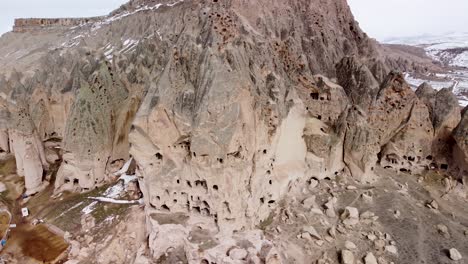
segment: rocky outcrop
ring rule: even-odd
[[[453,143],[452,132],[461,120],[460,109],[457,98],[449,89],[445,88],[438,91],[433,90],[429,85],[422,84],[416,92],[418,96],[426,105],[429,110],[431,120],[434,132],[434,138],[432,144],[432,154],[427,156],[428,160],[432,160],[432,166],[448,170],[451,162],[452,156],[451,157]]]
[[[420,173],[427,169],[432,162],[432,153],[431,144],[433,140],[433,130],[427,108],[423,103],[416,101],[412,107],[407,123],[383,146],[379,156],[380,156],[380,165],[385,168],[392,169],[399,171],[413,173]]]
[[[357,105],[367,112],[369,108],[375,99],[379,90],[379,84],[369,69],[355,57],[346,57],[341,60],[336,69],[338,82],[344,89],[353,104]]]
[[[114,77],[109,66],[104,63],[99,65],[96,71],[90,78],[90,84],[78,76],[75,80],[79,86],[75,100],[69,114],[64,140],[64,160],[57,176],[56,188],[60,190],[71,189],[77,187],[89,190],[95,186],[103,183],[106,179],[106,165],[114,160],[128,159],[128,149],[122,153],[113,153],[114,146],[127,143],[124,139],[114,141],[115,136],[128,131],[119,131],[119,129],[128,129],[128,125],[120,124],[126,121],[118,118],[120,114],[127,114],[123,105],[128,96],[128,91]]]
[[[358,106],[351,106],[343,112],[337,127],[339,132],[338,133],[343,135],[344,145],[343,149],[344,155],[343,160],[350,171],[351,175],[361,182],[371,182],[375,180],[374,169],[377,159],[377,154],[379,151],[379,147],[378,142],[373,130],[367,122],[367,113]]]
[[[23,106],[11,110],[11,126],[8,130],[8,134],[10,149],[15,155],[17,170],[17,174],[25,178],[26,194],[34,194],[40,191],[45,187],[43,183],[43,170],[48,168],[48,164],[46,160],[43,144],[38,134],[27,108]]]
[[[427,108],[417,97],[406,82],[401,74],[391,72],[386,78],[382,84],[368,113],[367,122],[372,130],[373,138],[373,143],[377,144],[381,150],[379,154],[380,164],[385,167],[395,169],[398,171],[423,171],[427,166],[425,157],[431,153],[431,149],[427,147],[432,141],[433,131]]]
[[[462,113],[462,118],[460,122],[457,127],[453,131],[453,136],[455,143],[453,150],[453,156],[457,169],[456,173],[459,178],[466,177],[468,172],[468,107],[465,107]]]
[[[432,123],[432,118],[434,115],[433,110],[434,112],[435,102],[435,98],[437,91],[431,86],[426,82],[425,82],[419,86],[415,92],[418,97],[427,107],[429,111],[430,117]]]
[[[444,155],[440,145],[451,146],[452,132],[460,118],[449,91],[445,90],[436,93],[424,86],[414,93],[401,74],[390,72],[379,56],[376,45],[358,28],[345,1],[266,1],[130,1],[107,18],[90,25],[80,25],[63,45],[50,49],[40,62],[43,68],[31,75],[15,72],[0,81],[4,97],[12,101],[27,98],[26,107],[14,106],[11,111],[12,127],[0,126],[0,149],[15,152],[19,174],[25,174],[28,192],[38,191],[47,162],[61,162],[55,182],[55,191],[89,191],[121,175],[113,173],[132,156],[138,183],[134,182],[133,191],[137,199],[143,193],[150,258],[176,260],[176,256],[185,256],[184,261],[195,263],[239,263],[243,261],[281,263],[275,247],[256,230],[272,221],[291,189],[312,189],[322,180],[345,179],[349,176],[361,183],[371,183],[377,179],[376,170],[378,165],[394,170],[419,173]],[[334,221],[339,208],[332,194],[326,194],[325,213]],[[456,157],[464,157],[463,128],[461,123],[453,135],[459,147]],[[355,207],[350,220],[352,226],[361,221]],[[285,210],[279,219],[296,218]],[[196,239],[213,242],[207,249]],[[50,148],[62,149],[54,156]],[[320,215],[324,215],[320,208],[312,208]],[[309,228],[309,234],[322,238]]]
[[[10,151],[9,141],[8,130],[9,124],[8,120],[10,119],[9,114],[7,110],[5,105],[1,105],[0,108],[0,153],[9,153]]]

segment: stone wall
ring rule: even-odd
[[[13,32],[25,32],[33,30],[40,28],[48,28],[67,27],[76,26],[100,20],[103,17],[89,17],[87,18],[22,18],[16,19],[13,28]]]

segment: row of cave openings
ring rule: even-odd
[[[310,95],[310,99],[314,101],[318,101],[327,102],[331,101],[331,95],[329,91],[321,93],[317,92],[311,92]],[[315,117],[319,120],[327,122],[326,121],[327,117],[326,116],[324,117],[322,113],[321,114],[317,114]],[[328,121],[330,121],[332,120],[331,116],[328,116]],[[322,132],[326,133],[328,132],[324,131],[321,128]],[[307,107],[306,110],[309,111],[309,107]]]
[[[310,98],[313,100],[327,101],[331,101],[331,94],[329,93],[323,93],[315,92],[311,92],[310,94]]]
[[[194,212],[200,214],[204,216],[213,216],[217,222],[218,214],[213,211],[212,207],[208,201],[200,196],[190,194],[186,192],[182,191],[180,193],[181,196],[186,196],[187,200],[184,206],[188,212]],[[198,191],[204,190],[205,195],[209,193],[209,188],[206,180],[197,180],[193,182],[187,179],[184,184],[180,179],[176,179],[176,184],[178,185],[185,184],[185,187],[191,189],[198,189]],[[173,205],[170,205],[166,202],[159,207],[160,211],[171,212],[171,207],[181,202],[174,197],[179,194],[176,190],[172,193],[167,189],[162,192],[167,197],[172,197]],[[231,215],[231,210],[229,202],[225,201],[222,203],[224,211]],[[212,185],[210,189],[214,192],[219,192],[219,185]],[[155,196],[156,200],[161,201],[163,197],[159,196]],[[153,204],[150,205],[157,210],[158,207]]]
[[[435,162],[431,162],[429,166],[425,168],[428,169],[438,169],[445,170],[445,171],[449,169],[449,165],[445,163],[438,164]],[[416,162],[416,158],[417,159],[417,163],[421,163],[422,159],[422,157],[418,156],[417,157],[409,156],[404,155],[403,158],[409,162]],[[390,163],[395,165],[395,167],[399,165],[397,160],[396,157],[390,156],[392,155],[387,155],[386,158]],[[411,169],[407,168],[400,168],[398,171],[411,173]],[[432,155],[428,155],[425,159],[427,160],[425,161],[430,161],[434,160]],[[387,165],[383,167],[385,168],[383,169],[393,169],[393,167],[389,165]],[[406,164],[402,160],[401,165],[402,165]]]
[[[196,195],[191,195],[186,192],[180,192],[180,195],[188,197],[185,205],[182,205],[190,212],[195,212],[207,216],[214,216],[216,221],[219,214],[212,212],[213,209],[207,201],[201,197]],[[184,187],[190,190],[198,188],[198,191],[203,191],[206,195],[210,192],[215,193],[219,191],[219,185],[213,185],[209,187],[206,180],[197,180],[193,181],[187,180],[184,182],[179,179],[175,179],[176,186],[185,185]],[[165,202],[159,206],[152,204],[150,205],[155,209],[159,209],[162,211],[171,212],[171,207],[181,202],[173,196],[179,195],[178,191],[171,192],[167,189],[162,192],[166,197],[173,198],[168,200],[173,203],[172,204]],[[267,178],[267,186],[273,186],[273,180],[269,177],[271,176],[275,160],[272,157],[269,169],[265,171]],[[260,197],[260,203],[270,206],[276,203],[276,201],[265,197]],[[223,210],[230,214],[231,214],[231,209],[228,201],[222,202]],[[158,161],[162,161],[164,156],[160,153],[156,153],[155,156]],[[238,152],[229,154],[239,158],[242,148],[240,147]],[[267,155],[267,149],[259,150],[262,155]],[[190,143],[184,144],[184,148],[190,151]],[[154,197],[157,201],[161,201],[164,199],[159,195]],[[222,163],[225,161],[221,158],[217,158],[217,162]],[[196,152],[191,152],[193,157],[197,157]]]

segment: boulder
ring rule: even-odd
[[[364,258],[364,263],[367,264],[378,264],[377,260],[373,253],[369,252],[369,254],[368,252]]]
[[[351,251],[347,250],[342,250],[341,253],[341,263],[344,264],[354,264],[355,262],[354,254]]]
[[[458,261],[462,259],[462,256],[458,250],[454,248],[451,248],[449,251],[449,255],[450,259],[455,260],[453,261]]]
[[[357,208],[351,207],[346,207],[344,211],[341,215],[340,217],[343,222],[346,226],[352,226],[357,224],[358,222],[359,224],[359,212]]]
[[[231,259],[236,260],[243,260],[247,257],[248,253],[245,249],[239,248],[233,248],[235,249],[231,249],[228,254]]]

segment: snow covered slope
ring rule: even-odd
[[[389,44],[401,44],[422,47],[426,50],[427,54],[434,59],[443,63],[449,66],[462,67],[468,67],[468,32],[466,33],[452,33],[444,35],[432,36],[427,35],[421,36],[402,38],[395,38],[384,41]]]
[[[446,72],[429,74],[427,76],[408,73],[406,75],[406,80],[413,88],[417,88],[421,84],[425,82],[429,83],[434,89],[450,88],[459,99],[461,106],[468,106],[468,33],[451,33],[449,34],[434,36],[427,35],[403,38],[395,38],[384,41],[389,44],[402,44],[424,48],[428,56],[444,65]]]

